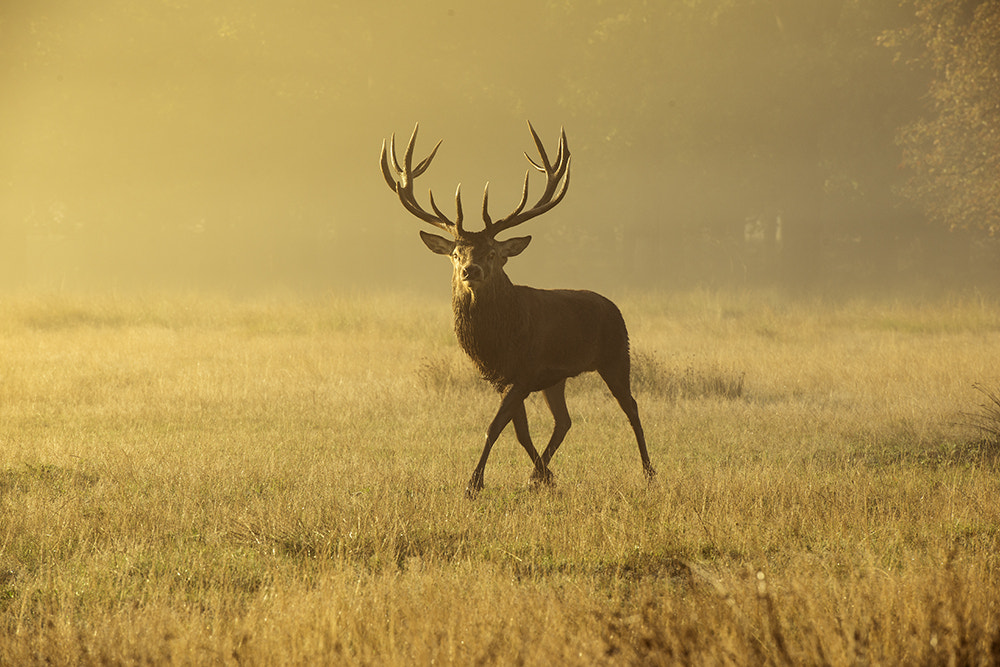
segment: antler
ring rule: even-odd
[[[525,156],[533,167],[546,175],[546,187],[536,204],[528,210],[523,210],[528,198],[528,188],[530,168],[526,173],[521,200],[513,212],[493,224],[487,210],[488,194],[488,183],[483,200],[483,218],[488,232],[493,236],[546,212],[556,206],[566,194],[569,183],[569,171],[570,155],[564,130],[560,129],[560,139],[555,163],[550,163],[542,142],[529,121],[528,126],[541,159],[541,166],[525,153]]]
[[[551,163],[540,139],[529,121],[528,126],[540,156],[541,165],[524,153],[531,166],[546,175],[546,186],[541,196],[532,208],[524,210],[528,196],[530,168],[526,173],[520,202],[512,213],[494,223],[488,212],[488,182],[484,191],[482,213],[487,232],[491,237],[544,213],[558,204],[566,194],[569,183],[570,154],[564,130],[560,129],[560,139],[555,163]],[[463,212],[459,185],[455,193],[457,213],[456,221],[451,221],[437,206],[431,191],[429,197],[433,213],[424,210],[416,200],[413,191],[413,181],[426,171],[441,144],[440,140],[429,155],[413,169],[412,158],[419,124],[416,124],[407,146],[402,167],[397,159],[393,132],[388,145],[383,141],[381,156],[381,170],[387,184],[398,196],[403,207],[413,215],[441,229],[449,232],[457,238],[463,235]],[[395,172],[395,177],[390,170],[389,155]]]
[[[405,151],[403,165],[400,165],[396,155],[393,132],[390,138],[388,152],[384,139],[381,154],[381,170],[388,187],[396,192],[403,207],[413,215],[441,229],[449,232],[457,238],[462,234],[463,211],[460,194],[460,183],[456,191],[457,218],[453,223],[436,205],[431,191],[429,191],[430,203],[434,213],[426,212],[416,200],[413,191],[413,181],[427,170],[442,141],[437,143],[431,153],[414,168],[412,166],[412,157],[419,125],[416,124]],[[396,178],[390,173],[388,155],[391,155],[392,163]]]

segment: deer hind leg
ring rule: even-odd
[[[623,366],[612,369],[603,369],[598,371],[627,417],[636,437],[644,472],[647,478],[651,480],[655,475],[655,471],[651,464],[648,454],[643,430],[640,419],[637,404],[630,390],[629,366],[626,357],[626,362]]]
[[[535,468],[531,476],[531,480],[550,482],[552,477],[543,458],[539,456],[534,446],[530,436],[529,427],[523,400],[515,409],[512,419],[518,441],[526,451],[534,464]]]
[[[508,423],[514,418],[518,411],[524,412],[523,401],[530,393],[522,389],[511,387],[504,392],[499,409],[488,427],[484,448],[480,459],[466,488],[466,496],[473,499],[484,486],[484,471],[492,446]],[[539,456],[535,451],[535,457]]]
[[[540,478],[540,481],[551,482],[551,475],[547,467],[571,426],[571,419],[569,415],[565,399],[565,388],[566,380],[565,379],[543,390],[544,399],[554,419],[554,428],[548,444],[541,457],[542,463],[549,478]]]

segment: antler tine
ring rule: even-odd
[[[465,231],[462,227],[462,185],[460,182],[455,189],[455,208],[458,212],[455,219],[455,236],[461,236]]]
[[[386,140],[383,140],[380,163],[382,173],[385,180],[390,189],[394,192],[397,190],[397,183],[394,177],[390,173],[387,152]],[[390,143],[391,146],[394,139],[394,134]],[[395,163],[395,156],[393,150],[393,160]]]
[[[530,174],[530,170],[527,170],[525,176],[521,199],[514,211],[499,222],[503,222],[519,214],[526,204],[528,196],[528,190]],[[487,211],[488,183],[487,184],[487,189],[484,193],[483,216],[486,227],[489,231],[495,235],[507,227],[498,228],[494,230],[494,224],[490,218]]]
[[[456,201],[457,217],[454,225],[459,232],[463,231],[462,227],[463,217],[463,211],[460,193],[461,184],[459,184],[455,192]],[[435,202],[432,191],[429,190],[429,197],[432,208],[437,215],[441,218],[448,220],[444,213],[440,211]]]
[[[404,170],[402,176],[402,181],[404,186],[408,185],[414,176],[412,173],[412,157],[415,146],[415,142],[419,127],[418,122],[415,126],[407,145],[404,155]]]
[[[524,154],[526,158],[533,167],[539,171],[546,173],[553,170],[559,172],[564,166],[564,160],[565,156],[568,152],[564,128],[560,128],[560,137],[555,164],[553,165],[549,163],[546,151],[537,134],[529,122],[528,125],[540,155],[543,164],[539,165],[525,152]]]
[[[457,214],[455,225],[456,227],[456,236],[461,236],[464,232],[462,225],[463,221],[463,212],[460,194],[461,183],[459,183],[456,189],[456,195],[455,193]]]
[[[392,163],[394,168],[398,174],[402,173],[402,168],[399,163],[396,155],[395,142],[395,133],[393,132],[390,138],[390,154],[392,159]]]
[[[444,139],[439,140],[429,155],[422,161],[418,164],[412,175],[415,178],[423,174],[429,166],[437,151]]]
[[[547,171],[550,167],[546,151],[538,135],[529,121],[527,123],[531,134],[544,166],[538,166],[525,151],[525,156],[531,164],[541,171]],[[561,154],[561,143],[560,145],[560,156]]]
[[[507,217],[515,216],[521,212],[526,204],[528,196],[529,188],[530,170],[527,170],[525,174],[524,184],[522,190],[522,195],[518,205],[512,213]]]
[[[429,197],[434,213],[427,212],[418,203],[413,192],[413,180],[423,174],[430,165],[442,142],[438,142],[428,156],[418,163],[416,167],[412,166],[413,155],[419,124],[416,124],[407,145],[402,166],[396,156],[394,132],[390,137],[387,150],[386,142],[383,140],[380,162],[381,171],[387,184],[398,196],[403,207],[414,216],[456,236],[462,234],[462,209],[459,190],[456,191],[457,221],[453,222],[435,205],[432,192]],[[395,171],[395,177],[390,171],[390,157],[392,167]]]
[[[560,129],[560,138],[555,162],[551,163],[540,139],[529,120],[528,127],[540,156],[541,164],[537,163],[525,153],[526,158],[534,168],[546,174],[546,186],[541,196],[532,208],[524,211],[528,196],[530,169],[526,173],[521,199],[514,211],[494,224],[487,226],[494,235],[504,230],[509,229],[546,212],[558,204],[567,193],[569,182],[570,153],[564,129]]]
[[[483,195],[482,216],[487,229],[489,229],[493,226],[492,220],[488,212],[488,194],[489,182],[487,181],[485,186]]]

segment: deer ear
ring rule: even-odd
[[[498,249],[502,257],[506,258],[515,256],[521,253],[527,247],[531,240],[531,236],[517,237],[498,242]]]
[[[454,240],[450,240],[440,236],[426,232],[421,230],[419,233],[422,240],[429,249],[436,254],[449,255],[453,252],[456,244]]]

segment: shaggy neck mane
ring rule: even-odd
[[[497,391],[502,391],[514,381],[511,376],[523,317],[518,306],[516,290],[505,273],[500,273],[495,280],[490,280],[473,294],[464,288],[457,279],[453,285],[453,308],[455,319],[455,330],[459,343],[475,364],[485,379],[492,384]]]

